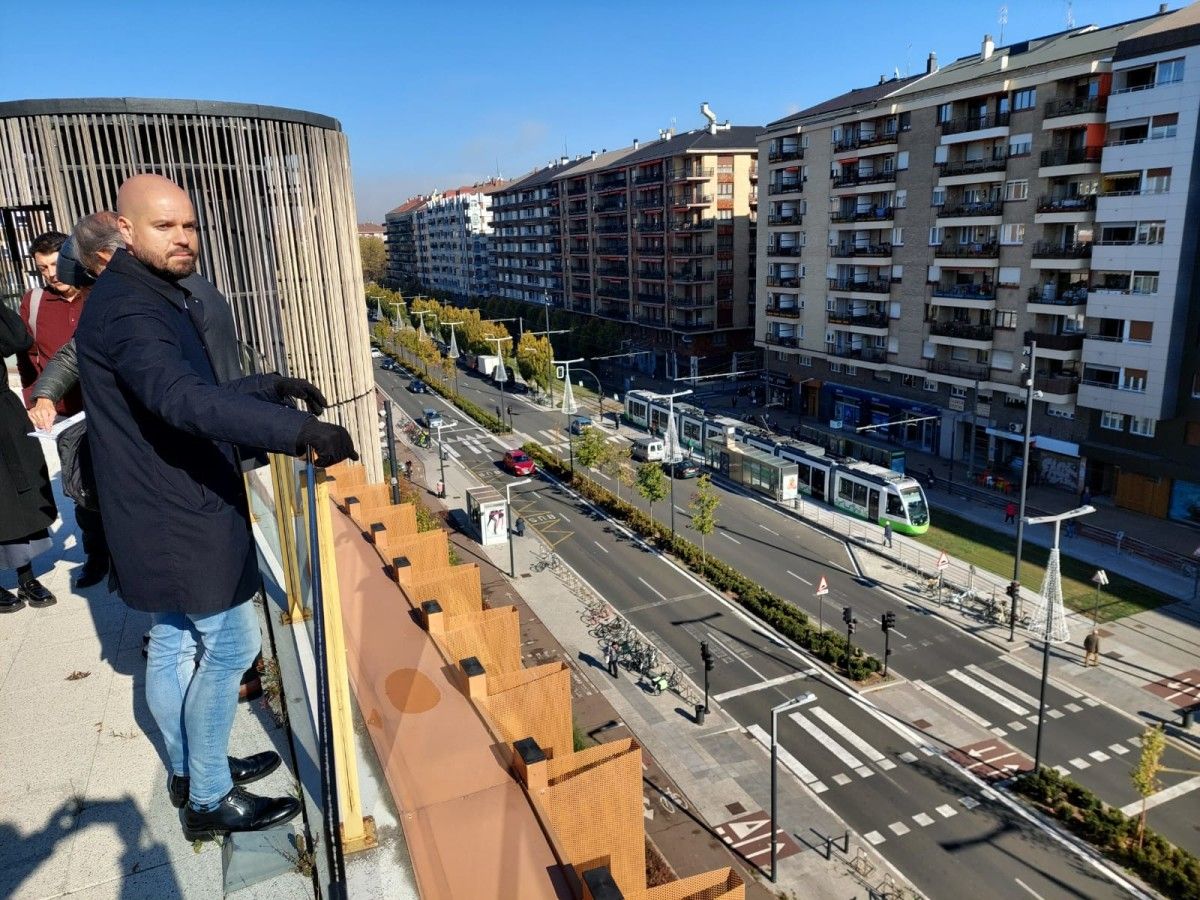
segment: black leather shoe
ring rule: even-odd
[[[84,589],[98,584],[107,577],[109,570],[108,560],[100,561],[90,558],[75,573],[72,586],[76,590]]]
[[[276,770],[282,762],[279,755],[273,751],[265,751],[246,758],[228,757],[231,776],[235,786],[248,784],[267,776]],[[190,789],[190,780],[188,776],[177,776],[172,774],[169,778],[168,785],[169,799],[174,807],[181,808],[188,802]]]
[[[7,589],[0,588],[0,614],[16,612],[24,608],[25,602],[20,598]]]
[[[210,839],[218,835],[223,836],[233,832],[262,830],[287,822],[300,813],[302,807],[299,799],[294,797],[267,798],[252,794],[236,785],[214,810],[205,812],[196,811],[189,805],[185,807],[183,815],[183,828],[185,837],[190,841]]]
[[[57,603],[55,596],[36,579],[32,579],[24,583],[18,585],[17,597],[33,607],[45,607]]]

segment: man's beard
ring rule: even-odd
[[[197,255],[193,254],[189,257],[185,257],[154,254],[134,247],[131,252],[145,267],[164,280],[171,281],[178,281],[195,273],[197,268]]]

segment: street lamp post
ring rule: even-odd
[[[1020,490],[1017,533],[1011,594],[1009,643],[1014,641],[1020,594],[1020,571],[1021,567],[1024,531],[1031,436],[1033,404],[1035,388],[1035,370],[1037,345],[1036,341],[1031,341],[1029,349],[1029,365],[1026,385],[1025,422],[1023,432],[1023,459]]]
[[[770,763],[771,777],[770,781],[771,809],[770,882],[775,883],[777,878],[777,723],[779,714],[788,709],[814,701],[816,696],[810,692],[787,700],[771,709],[771,758]]]
[[[573,478],[574,472],[573,437],[571,430],[571,416],[575,410],[570,378],[570,366],[575,363],[585,362],[583,358],[569,360],[552,360],[552,365],[562,365],[564,369],[564,380],[563,411],[566,417],[570,458],[570,470]]]
[[[433,316],[436,322],[438,318],[437,312],[430,310],[416,312],[420,319],[420,337],[427,338],[428,334],[424,326],[426,316]],[[424,372],[427,378],[429,374],[428,363],[423,361]]]
[[[503,337],[485,337],[490,342],[495,342],[498,361],[494,376],[494,378],[499,386],[499,404],[497,408],[498,418],[502,427],[504,423],[504,385],[508,378],[503,359],[502,350],[502,343],[506,341],[513,341],[510,334]]]
[[[454,362],[454,390],[456,397],[459,393],[458,380],[458,368],[457,361],[460,356],[457,345],[456,334],[456,327],[463,324],[462,320],[457,321],[447,321],[441,322],[442,325],[451,327],[452,334],[449,348],[446,357]]]
[[[1094,603],[1092,613],[1093,627],[1095,628],[1098,623],[1098,614],[1100,603],[1100,595],[1102,587],[1108,585],[1109,581],[1105,569],[1098,569],[1093,575],[1091,580],[1096,586]]]
[[[390,399],[384,402],[387,454],[392,502],[395,506],[400,503],[400,497],[395,455],[395,433],[393,429],[393,405]]]
[[[681,459],[678,444],[678,435],[673,414],[673,402],[675,398],[690,395],[693,391],[689,389],[668,395],[659,395],[657,399],[668,399],[668,420],[666,434],[668,446],[664,455],[665,461],[671,466],[669,473],[671,491],[670,498],[670,522],[672,546],[674,548],[675,532],[675,472],[674,467]]]
[[[506,523],[508,532],[507,536],[508,538],[510,562],[510,577],[515,578],[515,557],[513,537],[514,527],[511,504],[511,488],[531,483],[532,479],[527,478],[513,482],[507,483],[505,487],[506,501]]]
[[[598,414],[601,425],[603,424],[603,411],[604,395],[602,385],[597,375],[589,369],[583,368],[578,368],[577,371],[591,376],[596,381],[597,387],[597,391],[599,398],[599,412]]]
[[[1056,604],[1052,601],[1054,597],[1058,597],[1061,608],[1061,583],[1057,584],[1047,583],[1044,588],[1046,610],[1043,639],[1043,657],[1035,747],[1034,773],[1041,769],[1043,731],[1045,714],[1048,671],[1053,623],[1053,614]],[[1047,579],[1061,579],[1058,560],[1059,554],[1061,521],[1080,517],[1095,512],[1095,507],[1087,505],[1081,507],[1058,514],[1029,518],[1027,524],[1054,524],[1054,534],[1051,555],[1051,564],[1047,568]]]
[[[436,427],[439,459],[440,481],[442,488],[439,492],[442,498],[445,494],[445,463],[446,453],[442,435],[443,429],[449,430],[456,426],[453,425],[447,426],[439,418],[439,423]]]

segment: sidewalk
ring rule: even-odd
[[[515,557],[519,580],[507,579],[508,546],[485,548],[457,533],[454,539],[465,559],[479,563],[484,572],[484,590],[489,602],[511,603],[521,608],[522,635],[534,663],[562,657],[573,667],[579,729],[604,742],[632,732],[647,753],[646,806],[647,832],[679,876],[731,864],[731,855],[716,832],[716,825],[769,808],[770,784],[768,757],[760,744],[724,716],[715,703],[704,727],[694,725],[690,708],[684,711],[679,697],[670,693],[656,696],[643,691],[627,671],[611,679],[598,659],[598,646],[582,619],[583,601],[552,571],[533,572],[530,567],[544,549],[535,536],[516,539]],[[747,897],[854,897],[877,887],[890,868],[868,843],[851,833],[849,859],[863,846],[875,866],[869,883],[850,870],[847,855],[838,848],[825,860],[825,846],[800,848],[793,856],[780,851],[778,884],[771,886],[764,875],[735,855],[732,859],[747,876]],[[801,822],[824,835],[841,837],[847,829],[839,818],[784,771],[779,813],[781,827]],[[466,489],[477,482],[458,465],[447,465],[447,511],[463,507]],[[414,457],[423,456],[426,471],[436,472],[434,452],[413,450]],[[660,766],[669,783],[663,784],[653,774]],[[752,862],[761,866],[766,859],[759,854]]]
[[[69,575],[83,558],[70,500],[64,500],[58,486],[56,452],[46,444],[61,519],[51,530],[55,548],[34,563],[41,580],[57,597],[57,605],[0,616],[0,792],[0,896],[7,898],[186,898],[211,898],[223,895],[222,849],[215,841],[194,845],[183,838],[179,812],[168,803],[166,770],[156,727],[144,702],[144,663],[140,647],[150,616],[130,610],[102,585],[74,594]],[[287,795],[297,788],[287,732],[277,723],[264,698],[238,706],[229,751],[238,756],[273,748],[284,758],[284,766],[254,787],[260,794]],[[238,892],[238,898],[311,900],[311,878],[291,872]],[[0,575],[11,589],[16,579],[11,572]]]

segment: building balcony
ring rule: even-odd
[[[653,197],[641,197],[633,203],[633,207],[637,209],[660,209],[664,207],[664,202],[662,196],[655,196]]]
[[[701,284],[713,281],[713,273],[706,273],[702,270],[694,269],[688,269],[676,272],[672,272],[670,277],[674,283],[681,284]]]
[[[936,284],[932,286],[931,295],[936,305],[956,308],[979,309],[989,310],[994,308],[996,296],[994,284],[960,284],[943,286]]]
[[[653,268],[652,269],[638,270],[636,274],[640,280],[653,281],[664,281],[666,276],[665,270]]]
[[[768,304],[765,308],[765,313],[772,316],[799,319],[801,311],[798,306],[783,306],[775,304]]]
[[[788,348],[799,348],[799,339],[793,335],[780,335],[768,333],[764,335],[764,341],[767,345]]]
[[[602,265],[596,268],[596,275],[606,277],[629,278],[628,269],[624,266]]]
[[[696,308],[709,307],[715,304],[715,300],[709,296],[701,296],[671,295],[670,302],[673,307],[682,308]]]
[[[1009,125],[1010,114],[1005,112],[978,116],[970,116],[948,120],[940,124],[941,134],[945,136],[966,134],[990,129],[1005,128]]]
[[[803,224],[803,216],[800,212],[783,215],[769,215],[768,220],[768,226],[798,226]]]
[[[605,201],[598,201],[593,204],[592,211],[598,213],[623,212],[627,210],[628,205],[624,198],[618,198]]]
[[[654,222],[642,222],[636,225],[636,230],[641,233],[646,234],[660,234],[665,232],[665,224],[661,221]]]
[[[883,171],[864,173],[857,171],[834,177],[831,182],[831,187],[836,188],[854,187],[862,185],[874,185],[894,182],[897,174],[893,171]]]
[[[887,354],[883,349],[858,345],[846,344],[826,343],[824,351],[827,355],[840,358],[859,360],[869,362],[887,362]]]
[[[827,316],[827,322],[832,325],[852,326],[859,328],[877,331],[887,331],[889,324],[888,316],[882,312],[872,313],[862,313],[858,314],[847,312],[838,312],[828,311]]]
[[[772,196],[778,196],[796,193],[801,193],[803,190],[803,182],[799,180],[787,182],[771,183],[768,186],[768,194]]]
[[[840,140],[833,143],[833,153],[837,154],[854,151],[858,151],[875,148],[880,148],[897,143],[899,135],[895,132],[886,133],[881,132],[870,135],[855,134],[844,137]]]
[[[608,299],[613,299],[628,300],[631,294],[628,288],[607,285],[600,288],[595,292],[597,297]]]
[[[1026,331],[1024,335],[1024,344],[1027,346],[1036,340],[1038,356],[1043,355],[1043,351],[1055,351],[1069,353],[1076,353],[1082,350],[1084,338],[1083,333],[1073,334],[1057,334]]]
[[[1067,197],[1043,196],[1039,198],[1034,219],[1035,224],[1082,223],[1093,221],[1095,217],[1096,194],[1084,196]]]
[[[690,258],[711,256],[714,248],[712,244],[697,244],[693,243],[689,246],[683,247],[672,247],[670,251],[671,256],[677,258]]]
[[[866,222],[884,224],[892,220],[894,216],[894,207],[873,207],[863,210],[855,210],[847,212],[832,212],[830,216],[831,224],[845,224]]]
[[[624,222],[606,222],[595,226],[592,230],[597,234],[625,234],[628,230],[628,225]]]
[[[1127,384],[1115,381],[1105,381],[1083,378],[1078,383],[1089,388],[1099,389],[1105,391],[1118,391],[1127,393],[1140,394],[1146,393],[1146,388],[1144,383],[1139,383]],[[1081,397],[1081,404],[1084,402]],[[1103,404],[1097,404],[1099,407]]]
[[[872,280],[862,281],[850,279],[829,278],[828,283],[828,290],[847,293],[890,294],[892,284],[891,280]]]
[[[671,330],[682,332],[691,332],[710,331],[716,327],[712,321],[695,320],[687,321],[676,321],[672,320],[670,326]]]
[[[1102,147],[1076,147],[1078,148],[1058,149],[1042,151],[1039,158],[1039,177],[1051,177],[1078,174],[1098,173],[1102,157]]]
[[[698,207],[711,205],[713,201],[713,195],[693,195],[689,197],[683,197],[672,200],[672,206],[675,208]]]
[[[1032,247],[1032,258],[1038,259],[1085,260],[1091,259],[1093,243],[1077,243],[1065,244],[1047,241],[1039,241]]]
[[[999,245],[995,243],[972,243],[968,244],[943,244],[936,247],[934,251],[935,257],[939,264],[948,264],[952,267],[976,264],[989,265],[996,265],[999,257]]]
[[[715,219],[704,219],[697,221],[687,221],[673,222],[670,229],[674,232],[693,232],[708,231],[714,228],[715,223]]]
[[[788,276],[784,277],[773,275],[768,275],[765,280],[766,287],[797,288],[801,286],[802,280],[796,276]]]
[[[598,180],[593,187],[594,193],[605,193],[624,190],[627,188],[628,184],[624,176],[617,178],[613,178]]]
[[[1008,160],[1006,156],[998,159],[994,158],[990,159],[950,161],[943,163],[935,163],[939,171],[939,178],[944,179],[963,177],[968,181],[974,180],[993,181],[1000,181],[1003,177],[994,177],[976,178],[976,176],[988,176],[1003,175],[1008,165]]]
[[[568,187],[567,192],[567,196],[584,196],[587,194],[588,190],[586,185],[580,185],[576,186]]]
[[[635,297],[640,303],[654,305],[665,305],[667,300],[666,295],[652,293],[638,292]]]
[[[882,260],[890,259],[892,255],[892,245],[888,243],[866,244],[859,245],[843,244],[830,248],[830,258],[843,258],[847,259],[866,258],[881,260],[877,265],[883,265]]]
[[[766,253],[771,256],[776,256],[789,257],[802,255],[803,247],[799,245],[790,245],[784,246],[768,245]]]
[[[636,251],[640,257],[655,257],[662,258],[665,254],[665,248],[661,246],[639,246]]]
[[[978,325],[956,321],[929,322],[930,336],[960,338],[964,340],[991,342],[994,335],[994,328],[989,325]]]
[[[949,219],[989,217],[998,217],[1002,215],[1004,202],[997,200],[988,202],[949,204],[943,205],[936,215],[940,223],[945,219]]]
[[[628,254],[628,245],[625,243],[610,243],[598,246],[596,251],[599,256],[624,256]]]
[[[694,180],[700,180],[712,178],[714,174],[714,169],[710,167],[689,166],[672,170],[671,177],[671,181]]]
[[[1044,106],[1044,119],[1052,119],[1071,116],[1102,114],[1107,110],[1108,97],[1074,97],[1072,98],[1063,98],[1047,101]],[[1062,124],[1056,124],[1050,127],[1067,127]]]
[[[980,381],[987,380],[990,376],[990,369],[986,366],[946,360],[931,359],[926,361],[926,369],[932,373]]]
[[[653,184],[655,185],[663,183],[663,174],[660,170],[655,172],[639,174],[633,180],[633,185],[648,185]]]
[[[1060,290],[1054,284],[1044,284],[1030,289],[1027,296],[1029,312],[1056,315],[1066,315],[1086,307],[1088,291],[1087,287],[1083,285]]]
[[[797,147],[792,148],[769,151],[768,158],[768,163],[778,163],[803,160],[805,152],[804,148]]]
[[[1057,398],[1061,398],[1061,402],[1065,402],[1073,395],[1077,394],[1079,389],[1079,377],[1075,375],[1068,375],[1060,374],[1056,375],[1036,374],[1034,381],[1034,387],[1045,395],[1052,395]]]

